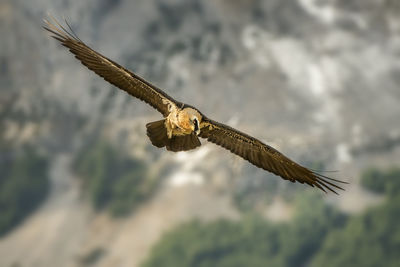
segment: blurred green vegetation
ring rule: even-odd
[[[247,215],[238,221],[221,220],[209,223],[194,221],[179,226],[165,235],[153,248],[150,255],[142,266],[146,267],[157,266],[195,266],[199,267],[206,266],[343,266],[397,266],[400,261],[400,214],[400,169],[393,168],[387,171],[381,171],[377,169],[369,169],[361,176],[361,183],[365,188],[387,196],[387,200],[379,206],[370,209],[359,215],[344,215],[323,200],[323,195],[314,192],[304,191],[294,197],[292,201],[297,213],[290,222],[282,223],[271,223],[262,218],[252,215]]]
[[[15,92],[7,95],[1,102],[0,109],[0,237],[3,236],[19,224],[26,218],[41,204],[48,194],[50,186],[48,172],[49,158],[38,152],[38,148],[30,144],[25,143],[23,144],[16,142],[17,138],[13,139],[5,139],[4,135],[7,131],[7,123],[12,122],[19,126],[23,126],[27,121],[31,121],[37,119],[38,115],[33,112],[27,115],[20,110],[12,108],[17,98],[17,94]]]
[[[382,171],[372,168],[364,172],[361,180],[361,184],[370,190],[380,193],[385,193],[387,199],[382,205],[370,209],[362,215],[357,216],[353,216],[344,229],[337,231],[332,231],[327,237],[323,245],[313,261],[312,266],[321,266],[322,264],[327,267],[334,266],[399,266],[400,258],[400,194],[400,168],[392,168],[386,171]]]
[[[18,151],[2,143],[1,147],[0,162],[0,237],[5,234],[14,227],[35,210],[45,198],[49,190],[48,167],[48,159],[40,155],[32,148],[25,148]]]
[[[301,196],[295,200],[297,209],[301,210],[290,223],[283,223],[279,224],[271,223],[255,215],[250,215],[238,222],[222,220],[206,224],[196,221],[188,223],[166,234],[161,241],[154,248],[150,258],[142,265],[146,267],[155,266],[258,266],[301,266],[307,264],[323,242],[323,238],[330,229],[339,227],[345,223],[346,218],[332,207],[324,204],[321,196],[316,193]]]
[[[390,197],[394,196],[400,192],[400,168],[393,167],[385,171],[378,170],[380,169],[372,168],[368,169],[363,173],[361,181],[362,186],[371,191],[378,193],[385,193]]]
[[[98,210],[105,209],[109,209],[112,215],[117,216],[125,215],[128,213],[144,200],[152,194],[157,185],[158,180],[148,175],[148,168],[144,162],[136,158],[129,157],[105,141],[101,140],[94,143],[89,147],[82,150],[74,161],[74,168],[83,180],[84,192],[87,192],[89,198],[94,207]]]

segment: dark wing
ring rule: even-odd
[[[69,31],[55,20],[56,19],[52,18],[53,22],[47,20],[43,20],[46,24],[45,29],[53,34],[52,37],[61,42],[61,44],[69,49],[81,63],[110,83],[145,102],[149,104],[156,109],[166,117],[169,113],[168,108],[168,104],[172,104],[179,105],[176,101],[165,93],[140,77],[131,72],[117,63],[107,58],[90,48],[75,35],[68,23]]]
[[[327,189],[337,194],[334,188],[344,190],[344,189],[334,183],[347,183],[324,176],[298,164],[288,158],[275,149],[248,135],[238,131],[230,127],[204,117],[200,126],[200,137],[205,138],[209,141],[221,146],[235,154],[247,160],[256,166],[273,173],[283,178],[292,182],[296,182],[305,183],[313,187],[315,186],[326,192]]]

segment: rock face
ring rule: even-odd
[[[41,19],[49,12],[57,18],[67,17],[78,36],[95,49],[153,82],[179,100],[192,104],[209,116],[248,132],[271,144],[302,163],[327,162],[327,169],[341,169],[340,176],[356,176],[360,169],[371,164],[383,165],[396,162],[399,156],[400,130],[400,6],[397,0],[388,1],[246,0],[236,1],[156,0],[138,1],[120,0],[58,1],[40,0],[6,0],[0,3],[0,110],[9,109],[23,117],[23,121],[14,122],[14,117],[6,117],[1,124],[6,126],[2,137],[15,144],[32,143],[54,156],[52,172],[53,191],[41,209],[7,236],[0,240],[0,265],[7,266],[19,263],[23,266],[80,266],[90,261],[96,266],[136,266],[163,231],[175,223],[194,217],[210,219],[220,216],[236,218],[239,214],[229,201],[229,192],[266,178],[264,172],[211,145],[198,152],[173,155],[166,152],[134,148],[148,144],[143,122],[157,119],[158,114],[146,105],[115,89],[80,65],[65,49],[61,49],[41,28]],[[80,188],[68,163],[77,149],[98,131],[110,136],[115,142],[128,145],[132,153],[147,159],[149,153],[164,153],[157,160],[174,164],[173,172],[165,177],[166,183],[157,195],[127,219],[114,221],[106,215],[93,213],[80,196]],[[344,196],[345,205],[350,211],[354,198]],[[182,157],[187,157],[194,164],[189,166],[180,164]],[[244,181],[231,176],[250,177]],[[135,256],[128,247],[141,252]],[[140,238],[128,238],[140,233]]]

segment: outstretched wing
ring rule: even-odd
[[[248,135],[230,127],[204,117],[200,126],[200,136],[207,139],[209,141],[221,146],[235,154],[247,160],[256,166],[266,170],[292,182],[296,182],[305,183],[313,187],[315,186],[324,191],[328,190],[337,194],[334,188],[344,190],[336,183],[347,183],[327,177],[300,165],[285,156],[275,149]]]
[[[52,21],[48,20],[43,20],[46,24],[45,29],[53,34],[52,37],[59,41],[61,44],[69,49],[81,63],[110,83],[145,102],[149,104],[156,109],[166,117],[169,113],[168,105],[178,105],[179,103],[162,91],[148,82],[121,66],[117,63],[107,58],[89,47],[75,35],[71,28],[66,21],[69,31],[53,18]]]

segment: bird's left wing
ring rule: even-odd
[[[305,183],[313,187],[315,186],[324,191],[328,190],[337,193],[334,188],[344,190],[336,183],[347,183],[327,177],[307,168],[302,166],[291,160],[275,149],[248,135],[228,126],[211,120],[205,117],[204,116],[200,128],[200,137],[205,138],[209,141],[221,146],[235,154],[245,159],[254,165],[273,173],[283,178],[292,182],[296,182]]]
[[[176,105],[180,104],[161,90],[151,84],[135,74],[99,53],[89,47],[75,35],[70,26],[66,23],[69,28],[69,31],[59,23],[53,17],[52,20],[43,20],[46,24],[45,29],[53,34],[52,37],[59,41],[64,46],[68,48],[82,64],[103,78],[110,83],[132,95],[149,104],[156,109],[166,117],[169,113],[169,105]]]

